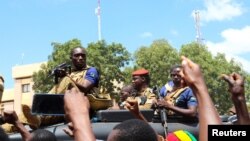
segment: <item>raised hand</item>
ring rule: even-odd
[[[240,75],[239,74],[234,72],[235,73],[229,74],[231,75],[222,74],[222,78],[229,84],[229,91],[231,94],[231,98],[234,104],[235,110],[236,108],[237,122],[239,124],[250,124],[250,119],[246,103],[244,89],[244,78]]]
[[[203,76],[199,65],[193,62],[189,59],[183,56],[181,57],[182,61],[183,72],[182,76],[184,79],[186,84],[191,87],[198,87],[196,86],[202,83],[203,85],[204,81]]]
[[[169,109],[169,107],[173,106],[173,103],[169,101],[167,101],[163,99],[159,100],[157,102],[158,107],[165,108]]]
[[[7,123],[15,125],[15,123],[19,120],[17,115],[15,111],[4,111],[3,116],[4,114],[3,118],[4,116],[4,121]]]
[[[196,97],[198,102],[199,124],[199,141],[207,141],[208,139],[208,125],[213,124],[222,124],[218,114],[214,106],[214,104],[209,94],[201,71],[199,65],[193,62],[189,59],[183,56],[181,58],[182,60],[183,74],[181,74],[185,81],[190,87],[193,91]]]
[[[4,114],[3,112],[5,122],[8,123],[13,124],[19,132],[21,134],[23,141],[30,141],[32,137],[31,133],[24,127],[23,123],[20,122],[17,115],[15,111],[4,111]]]
[[[125,105],[126,108],[132,113],[136,116],[138,116],[140,111],[139,110],[138,101],[135,99],[128,97],[130,98],[127,98]]]
[[[229,91],[232,95],[233,98],[233,96],[244,95],[244,78],[240,75],[239,74],[234,72],[235,73],[229,74],[231,75],[222,74],[223,81],[224,79],[229,85]]]
[[[136,99],[132,98],[128,97],[130,98],[127,98],[125,105],[125,109],[126,107],[135,117],[144,121],[147,122],[146,118],[145,118],[141,112],[140,113],[138,102]]]

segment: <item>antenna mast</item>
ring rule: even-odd
[[[202,41],[200,27],[200,20],[199,11],[197,10],[195,10],[195,21],[196,35],[196,41],[198,44],[202,44]]]
[[[98,0],[98,6],[95,10],[95,14],[97,15],[98,23],[98,39],[100,42],[101,38],[101,11],[100,4],[100,0]]]
[[[24,53],[22,53],[21,61],[21,65],[23,65],[24,55]]]

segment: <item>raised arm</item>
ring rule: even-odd
[[[66,117],[72,122],[73,126],[73,132],[75,140],[76,141],[95,141],[95,137],[93,132],[91,126],[89,115],[89,110],[90,106],[88,98],[82,93],[77,90],[76,88],[72,88],[71,90],[67,90],[64,97],[64,106]]]
[[[8,124],[13,124],[17,129],[20,134],[21,134],[23,141],[28,141],[30,140],[32,136],[30,132],[24,127],[23,123],[19,120],[17,115],[15,111],[4,111],[4,118],[5,122],[10,123]]]
[[[240,75],[236,73],[233,73],[229,75],[223,74],[222,73],[222,77],[229,85],[229,91],[231,94],[231,98],[234,104],[236,111],[237,119],[237,123],[240,124],[250,124],[250,118],[249,116],[247,107],[245,98],[244,85],[244,78]]]
[[[140,112],[138,104],[138,101],[134,99],[130,98],[129,97],[126,101],[125,106],[135,117],[146,122],[148,122],[141,112]]]
[[[199,141],[207,141],[208,139],[208,125],[217,124],[221,124],[221,121],[214,105],[210,96],[201,71],[199,65],[193,62],[189,59],[183,56],[181,57],[182,61],[183,71],[183,76],[187,85],[189,85],[193,91],[195,96],[196,96],[198,103],[199,124]]]

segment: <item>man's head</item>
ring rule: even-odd
[[[82,47],[76,47],[71,50],[70,59],[71,59],[73,64],[75,68],[75,69],[80,70],[81,70],[86,67],[86,57],[87,53],[85,49]]]
[[[47,130],[43,129],[39,129],[35,130],[33,133],[32,131],[32,136],[30,140],[31,141],[57,141],[57,139],[55,135],[51,132]]]
[[[174,85],[179,86],[181,85],[182,79],[181,75],[182,67],[181,65],[174,65],[170,70],[170,76],[174,84]]]
[[[123,87],[122,88],[120,92],[120,99],[121,101],[125,101],[127,98],[127,97],[131,96],[132,93],[134,88],[133,85],[126,85]]]
[[[132,82],[135,88],[136,89],[138,90],[139,89],[144,85],[149,85],[150,82],[149,71],[145,69],[139,69],[137,70],[132,73]]]
[[[115,126],[109,135],[107,141],[157,141],[157,135],[155,131],[149,124],[144,121],[137,119],[129,119],[131,120],[127,120]]]

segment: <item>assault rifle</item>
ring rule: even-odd
[[[160,111],[161,123],[164,128],[164,132],[166,138],[168,134],[167,117],[167,112],[165,108],[159,107],[158,109],[159,113]],[[160,94],[159,90],[156,85],[153,89],[153,93],[157,95],[158,99],[159,100],[163,100],[163,98]]]
[[[67,75],[65,74],[70,74],[71,72],[71,66],[69,65],[65,62],[65,63],[60,64],[57,66],[51,71],[50,72],[49,77],[54,76],[55,84],[59,83],[58,82],[58,78],[60,77],[63,77]]]

